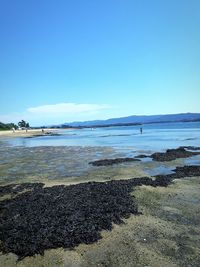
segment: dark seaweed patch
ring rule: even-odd
[[[133,186],[145,184],[152,185],[155,183],[149,178],[136,178],[128,180],[111,181],[104,183],[100,183],[94,182],[68,186],[63,185],[44,188],[33,185],[32,190],[21,194],[12,199],[2,201],[0,205],[0,230],[1,250],[5,253],[12,252],[16,254],[21,258],[39,253],[42,255],[45,249],[62,247],[67,248],[72,248],[81,243],[89,244],[96,241],[101,238],[100,234],[101,230],[112,230],[112,223],[122,223],[122,219],[128,217],[132,214],[139,214],[137,204],[133,196],[130,195]]]
[[[129,194],[130,188],[123,186],[121,187],[117,184],[112,183],[107,184],[103,183],[89,183],[87,184],[81,184],[74,186],[56,186],[48,188],[37,189],[18,196],[12,200],[5,201],[1,203],[0,230],[0,238],[3,242],[2,250],[5,252],[13,252],[20,257],[30,256],[36,253],[43,253],[44,249],[62,247],[72,248],[81,243],[91,243],[97,241],[100,237],[100,230],[105,229],[111,230],[112,222],[121,223],[121,218],[129,216],[131,213],[138,214],[137,206]]]
[[[162,183],[162,186],[168,185],[175,179],[180,179],[186,177],[200,176],[200,166],[195,165],[191,165],[189,166],[175,167],[177,168],[173,170],[174,172],[173,174],[163,175],[157,175],[153,177],[155,177],[155,181],[154,185],[156,186],[161,184],[159,183]]]
[[[152,157],[153,160],[162,162],[165,161],[170,161],[174,160],[178,158],[185,158],[200,154],[200,152],[189,151],[184,148],[187,148],[188,150],[188,147],[180,147],[176,149],[171,149],[165,150],[167,151],[163,153],[159,152],[154,153],[149,157]],[[190,147],[194,149],[191,150],[198,150],[194,147]]]
[[[151,156],[149,156],[144,154],[140,154],[135,157],[136,158],[146,158]]]
[[[117,164],[129,162],[140,161],[139,159],[133,158],[117,158],[113,159],[104,159],[91,162],[88,163],[91,164],[94,166],[107,166]]]
[[[183,167],[176,167],[175,174],[155,176],[153,179],[147,177],[139,178],[134,178],[127,180],[115,180],[103,183],[93,182],[67,186],[62,185],[44,188],[42,184],[23,184],[13,187],[3,187],[4,192],[8,192],[12,193],[12,190],[20,189],[30,189],[32,190],[17,195],[13,198],[5,200],[0,203],[0,230],[1,250],[5,253],[13,252],[19,256],[19,259],[36,254],[43,254],[45,249],[62,247],[67,248],[73,248],[82,243],[88,244],[96,241],[101,238],[101,230],[112,230],[112,223],[120,224],[124,218],[128,218],[131,214],[140,215],[135,197],[130,194],[135,186],[146,185],[155,186],[167,186],[172,182],[174,178],[181,178],[185,176],[195,176],[200,175],[200,166],[185,166]]]
[[[172,171],[176,172],[175,173],[171,175],[173,179],[174,178],[180,178],[196,176],[200,176],[200,166],[196,165],[188,165],[190,166],[176,167],[176,169]]]
[[[190,157],[196,155],[200,155],[200,152],[194,150],[200,150],[200,148],[199,147],[189,146],[184,146],[174,149],[169,149],[165,151],[167,152],[156,152],[149,156],[143,154],[136,156],[133,158],[127,158],[129,157],[124,158],[106,159],[98,160],[90,162],[88,163],[91,164],[94,166],[106,166],[123,163],[128,162],[141,161],[141,159],[146,158],[151,158],[155,161],[159,161],[161,162],[166,161],[170,161],[174,160],[178,158],[185,158]],[[189,151],[186,149],[189,149],[193,151]]]

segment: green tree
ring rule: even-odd
[[[29,128],[30,127],[28,122],[27,122],[23,120],[22,119],[19,123],[18,121],[18,126],[22,128]]]
[[[10,130],[14,129],[12,128],[17,129],[17,125],[16,125],[13,123],[7,123],[7,124],[0,122],[0,130]]]

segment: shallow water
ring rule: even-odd
[[[185,159],[184,161],[185,165],[200,165],[200,155],[195,155],[197,156],[194,156],[190,158]]]
[[[180,123],[174,124],[159,124],[145,125],[143,128],[143,135],[139,134],[139,126],[123,127],[97,128],[93,130],[89,129],[59,131],[64,135],[58,136],[49,136],[29,138],[19,137],[21,138],[6,138],[0,140],[0,182],[4,183],[5,181],[10,182],[18,179],[23,180],[29,179],[39,181],[46,179],[51,180],[63,179],[74,176],[78,177],[84,175],[93,179],[92,175],[100,177],[112,177],[128,171],[131,168],[140,169],[144,172],[142,176],[147,175],[167,174],[171,173],[171,169],[163,164],[160,166],[149,157],[145,158],[141,158],[141,162],[137,162],[115,165],[109,168],[104,168],[94,167],[88,162],[96,160],[123,157],[134,157],[140,154],[150,155],[154,152],[163,151],[169,148],[176,148],[180,146],[200,146],[200,123]],[[200,156],[196,156],[184,160],[185,165],[200,165]],[[130,175],[126,173],[122,177]]]
[[[57,131],[63,135],[57,136],[49,136],[29,138],[12,138],[3,140],[10,146],[22,146],[26,147],[45,146],[89,146],[91,147],[108,146],[112,147],[116,149],[137,152],[140,150],[153,152],[156,151],[162,151],[169,148],[175,148],[181,146],[200,146],[200,122],[191,122],[189,123],[175,123],[147,124],[143,126],[143,134],[140,134],[140,126],[131,126],[99,128],[92,129],[66,130]]]
[[[145,172],[149,175],[151,176],[160,175],[164,175],[173,174],[174,172],[173,170],[175,169],[172,167],[162,166],[161,164],[161,166],[153,168],[148,167],[150,168],[145,168]]]
[[[101,148],[93,147],[46,147],[15,147],[13,150],[13,147],[0,147],[0,182],[6,182],[14,181],[18,179],[25,179],[28,177],[43,179],[47,178],[50,179],[58,179],[65,178],[73,176],[79,176],[83,174],[92,170],[93,168],[89,162],[95,159],[111,157],[113,156],[113,152],[116,156],[117,155],[111,148],[107,147],[99,147]]]

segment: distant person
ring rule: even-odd
[[[15,128],[13,126],[12,130],[14,134],[15,132]]]
[[[140,129],[140,132],[142,135],[143,131],[142,126]]]

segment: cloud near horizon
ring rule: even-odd
[[[81,112],[87,113],[90,112],[96,112],[103,109],[108,108],[108,106],[107,105],[91,104],[85,104],[67,103],[61,103],[57,104],[51,105],[46,105],[28,108],[27,111],[33,114],[59,114],[59,113],[68,115],[71,114],[78,114]]]
[[[93,119],[93,115],[102,113],[100,111],[110,108],[108,105],[102,104],[88,104],[68,103],[59,103],[51,105],[45,105],[27,108],[24,112],[18,113],[12,113],[8,114],[0,115],[0,121],[5,123],[12,122],[18,123],[16,122],[22,119],[29,121],[32,124],[36,125],[37,124],[58,124],[63,123],[67,121],[80,120],[88,120]]]

